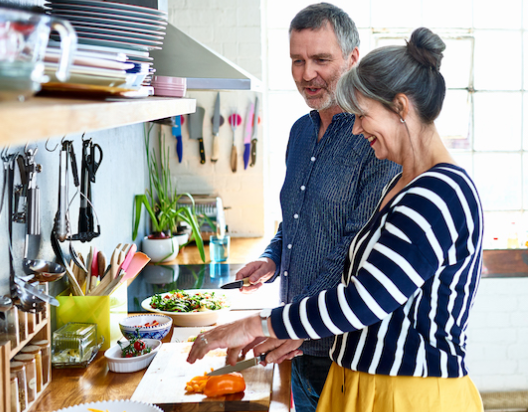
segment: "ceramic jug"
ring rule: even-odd
[[[0,7],[0,100],[23,100],[40,90],[40,84],[50,80],[44,74],[44,66],[43,62],[51,31],[56,30],[60,36],[61,56],[56,74],[57,79],[64,82],[69,78],[70,67],[72,63],[77,44],[77,37],[73,28],[68,21],[47,15],[24,10]]]

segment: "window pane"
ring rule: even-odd
[[[444,58],[441,64],[441,71],[446,81],[446,86],[449,88],[467,88],[470,81],[471,68],[473,53],[473,38],[462,38],[452,39],[444,37],[443,39],[446,44],[446,49],[444,53]]]
[[[397,27],[409,27],[414,28],[421,24],[421,0],[409,0],[404,3],[391,0],[372,0],[371,2],[372,18],[371,16],[372,26],[376,28]]]
[[[484,212],[484,234],[483,249],[503,249],[507,248],[508,238],[513,235],[513,231],[517,233],[518,240],[521,245],[526,241],[526,216],[520,212]]]
[[[472,153],[468,152],[459,152],[451,151],[451,154],[454,159],[459,166],[465,169],[468,174],[472,179],[473,177],[473,157]]]
[[[439,133],[448,148],[465,149],[470,149],[470,124],[471,116],[470,97],[468,92],[464,90],[448,90],[446,96],[440,116],[435,122]]]
[[[521,154],[493,153],[475,153],[474,158],[474,179],[481,197],[482,203],[485,210],[516,210],[522,208],[521,183]]]
[[[521,149],[521,123],[522,119],[521,102],[521,93],[482,92],[474,94],[474,117],[475,121],[474,132],[474,149],[478,151],[494,150],[501,151],[515,151]],[[505,117],[500,122],[500,128],[497,119],[500,113],[504,113]]]
[[[521,84],[522,50],[521,43],[521,36],[520,31],[514,31],[510,32],[502,31],[489,31],[477,30],[475,33],[475,87],[478,90],[521,90]]]
[[[521,29],[522,5],[522,0],[501,0],[501,3],[492,4],[486,1],[474,1],[474,24],[475,28],[487,28],[491,29],[495,28],[514,29]]]
[[[430,28],[440,27],[445,28],[449,28],[472,27],[472,0],[443,0],[442,2],[430,1],[423,1],[423,26]]]

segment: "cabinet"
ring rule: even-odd
[[[25,102],[0,102],[0,147],[23,145],[34,141],[119,127],[194,112],[196,108],[196,99],[152,97],[140,99],[114,99],[105,101],[35,97]],[[0,411],[10,411],[10,384],[9,361],[33,338],[52,340],[49,319],[49,310],[46,310],[47,316],[29,315],[30,320],[34,323],[34,331],[13,348],[9,342],[0,342]]]

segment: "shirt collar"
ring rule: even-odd
[[[342,112],[334,115],[332,119],[332,123],[333,123],[340,120],[353,120],[355,117],[355,115],[347,112]],[[317,110],[311,110],[309,114],[314,126],[319,127],[320,121],[320,116]]]

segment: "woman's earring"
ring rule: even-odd
[[[405,123],[405,120],[402,118],[400,118],[400,121],[401,123]]]

